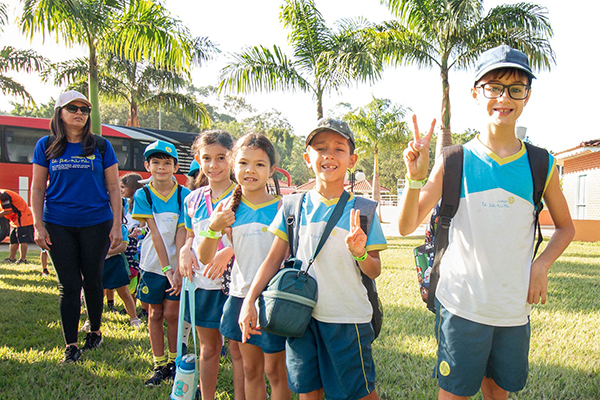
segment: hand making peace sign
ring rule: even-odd
[[[350,214],[350,231],[346,238],[346,244],[349,250],[354,257],[359,257],[363,256],[366,250],[367,235],[365,233],[361,228],[360,223],[360,210],[351,209]]]
[[[416,115],[413,115],[414,133],[414,140],[409,142],[408,146],[404,152],[404,157],[408,175],[411,180],[422,180],[426,178],[429,166],[429,151],[430,143],[436,122],[434,118],[432,122],[429,131],[425,136],[421,137],[418,126]]]

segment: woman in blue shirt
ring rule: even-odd
[[[77,362],[82,354],[77,344],[77,337],[81,303],[80,294],[83,286],[91,330],[87,335],[83,350],[95,349],[103,342],[100,328],[103,303],[102,278],[105,257],[109,247],[117,247],[122,242],[121,225],[121,203],[118,172],[118,162],[113,149],[108,141],[91,133],[90,114],[91,104],[84,95],[76,91],[67,91],[59,96],[51,122],[51,135],[40,139],[37,143],[33,154],[32,203],[36,244],[50,252],[59,281],[59,305],[66,348],[63,363]]]

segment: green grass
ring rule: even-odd
[[[58,309],[58,292],[55,277],[41,279],[39,264],[20,266],[0,264],[0,391],[2,399],[168,399],[170,391],[169,385],[151,389],[145,388],[143,382],[151,370],[152,363],[146,325],[138,332],[128,325],[128,317],[107,313],[103,318],[104,343],[98,351],[83,355],[83,362],[77,365],[59,366],[64,351]],[[572,243],[550,271],[548,304],[533,308],[529,380],[523,392],[511,394],[511,399],[600,399],[600,243],[576,243]],[[378,287],[385,313],[383,331],[374,344],[377,373],[377,388],[382,399],[435,399],[437,391],[436,380],[430,378],[435,361],[436,344],[433,334],[433,316],[420,299],[413,265],[412,248],[423,241],[422,237],[390,239],[388,249],[382,256],[384,264],[382,274],[378,279]],[[221,365],[217,399],[233,399],[230,362],[226,359]],[[0,251],[0,260],[8,256]]]

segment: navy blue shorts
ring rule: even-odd
[[[303,337],[287,338],[286,355],[286,363],[288,374],[288,384],[291,390],[296,393],[308,393],[323,388],[327,400],[353,400],[365,397],[375,389],[375,367],[373,359],[371,345],[374,338],[374,332],[370,323],[356,324],[323,323],[312,318]]]
[[[438,361],[433,376],[438,378],[439,387],[457,396],[473,396],[479,391],[484,376],[493,379],[500,388],[510,392],[515,392],[523,389],[526,383],[528,372],[528,358],[530,338],[530,324],[512,327],[498,327],[481,324],[456,316],[445,309],[436,299],[436,319],[435,326],[438,344]]]
[[[242,334],[238,322],[242,304],[244,299],[231,296],[229,296],[224,305],[220,328],[221,334],[229,339],[242,342]],[[264,353],[277,353],[285,350],[286,346],[285,342],[287,338],[265,332],[260,335],[251,335],[250,339],[245,342],[260,347]]]
[[[102,278],[102,283],[103,289],[115,289],[124,286],[128,286],[130,282],[128,272],[128,268],[126,260],[122,254],[118,254],[107,259],[105,261]]]
[[[171,286],[167,277],[165,276],[142,270],[140,274],[140,280],[136,297],[141,301],[150,304],[162,304],[166,300],[179,301],[179,295],[173,295],[165,291],[171,288]]]
[[[223,307],[228,297],[220,290],[213,290],[197,289],[194,291],[195,299],[195,325],[199,327],[215,329],[219,329],[221,320],[223,313]],[[184,320],[187,322],[191,323],[188,298],[186,297]]]

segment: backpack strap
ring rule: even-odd
[[[542,201],[548,174],[549,162],[549,155],[547,150],[530,144],[526,142],[523,142],[525,145],[531,170],[533,182],[533,201],[535,208],[535,224],[537,231],[537,239],[534,250],[532,259],[534,259],[541,243],[543,242],[543,238],[539,221],[539,215],[543,208],[543,203]]]
[[[150,190],[148,187],[148,185],[144,185],[142,188],[145,194],[147,201],[150,206],[151,210],[153,205],[152,198],[150,191]]]
[[[99,135],[93,134],[93,136],[95,140],[95,146],[99,151],[102,158],[103,159],[105,155],[107,147],[106,140],[108,140]],[[46,140],[46,151],[50,145],[54,142],[55,138],[52,134],[51,135],[47,135]],[[46,158],[48,160],[47,155]]]
[[[375,201],[358,196],[355,196],[355,200],[354,209],[360,211],[360,225],[362,230],[368,235],[371,226],[374,218],[378,203]]]
[[[296,253],[299,236],[300,220],[302,205],[305,195],[305,193],[297,193],[295,194],[291,194],[283,197],[283,214],[286,225],[286,231],[288,239],[288,243],[290,252],[290,257],[295,257]]]
[[[435,310],[434,295],[439,277],[439,265],[442,258],[448,245],[448,237],[449,229],[452,219],[456,213],[459,203],[462,186],[463,166],[463,148],[461,144],[442,148],[443,160],[443,184],[441,201],[440,206],[440,216],[438,224],[435,231],[435,256],[430,274],[429,293],[427,301],[427,307],[431,310]]]

